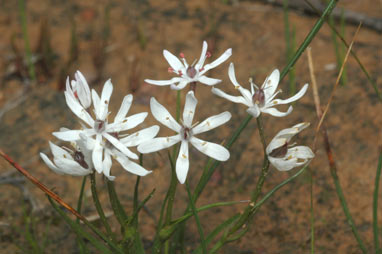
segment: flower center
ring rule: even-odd
[[[280,158],[284,157],[287,153],[288,149],[288,142],[285,142],[285,144],[273,150],[269,153],[269,156],[276,158]]]
[[[186,71],[187,75],[191,78],[194,78],[196,76],[197,72],[197,71],[193,66],[189,66]]]
[[[184,140],[188,140],[192,135],[191,129],[187,127],[183,127],[182,132],[181,130],[182,136],[182,137]]]
[[[74,154],[74,160],[82,166],[83,168],[88,169],[89,167],[84,158],[84,157],[83,153],[79,151],[75,151]]]
[[[254,94],[252,98],[253,102],[261,107],[264,106],[265,102],[265,97],[264,90],[262,89],[258,89]]]
[[[95,131],[98,133],[102,133],[105,129],[105,122],[101,120],[95,120],[94,127]]]

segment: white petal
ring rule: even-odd
[[[150,101],[150,106],[152,114],[155,118],[158,121],[169,128],[179,133],[181,129],[181,127],[170,114],[165,107],[160,104],[153,96]]]
[[[182,79],[179,83],[178,85],[172,84],[171,85],[171,89],[174,90],[180,90],[184,88],[189,82],[189,80],[187,79],[182,78]]]
[[[181,139],[180,135],[174,135],[176,136],[167,137],[155,138],[151,140],[144,142],[137,147],[138,151],[143,154],[155,152],[170,147],[175,144],[179,142]]]
[[[51,133],[56,137],[64,141],[75,141],[80,139],[80,135],[83,134],[86,136],[90,136],[95,134],[95,131],[92,129],[86,129],[84,130],[70,130],[55,132]]]
[[[229,48],[217,59],[211,63],[204,66],[204,70],[201,73],[201,75],[207,71],[221,64],[229,58],[232,54],[232,50],[233,49]]]
[[[226,111],[218,115],[215,115],[208,118],[196,126],[192,129],[192,132],[194,135],[208,131],[217,127],[225,123],[231,119],[231,115],[230,113]]]
[[[103,169],[103,164],[102,160],[103,152],[103,148],[101,145],[102,135],[97,135],[96,138],[92,155],[92,159],[95,169],[98,173],[102,173]]]
[[[230,63],[229,68],[229,72],[228,70],[229,77],[231,81],[235,87],[236,88],[241,87],[241,85],[237,82],[235,74],[234,65],[233,63]]]
[[[147,112],[143,112],[141,113],[135,114],[124,119],[123,118],[121,122],[117,122],[110,124],[109,123],[106,127],[106,132],[110,132],[108,133],[115,132],[119,132],[127,130],[134,128],[138,125],[142,123],[144,121],[148,114]]]
[[[283,138],[287,139],[288,143],[293,136],[300,132],[304,129],[308,127],[311,124],[308,122],[304,122],[297,124],[290,128],[287,128],[282,130],[278,132],[274,139]]]
[[[231,81],[235,87],[236,90],[237,88],[244,98],[246,102],[245,104],[248,106],[252,105],[252,95],[250,91],[246,89],[245,89],[237,82],[235,74],[234,65],[232,62],[229,67],[229,72],[228,70],[229,77]]]
[[[270,162],[277,170],[282,171],[288,171],[297,166],[296,164],[297,160],[296,158],[292,158],[288,160],[286,160],[283,158],[277,158],[271,157],[269,156],[268,158]]]
[[[120,108],[114,120],[114,122],[122,122],[123,120],[126,116],[131,106],[133,99],[133,95],[131,94],[127,95],[124,98]]]
[[[305,84],[303,87],[298,93],[293,96],[289,98],[284,100],[278,99],[276,99],[271,102],[273,106],[274,105],[283,104],[287,104],[295,101],[301,98],[306,92],[308,88],[308,84]]]
[[[150,140],[154,138],[157,134],[159,131],[159,126],[155,125],[141,130],[119,140],[127,147],[129,147],[136,146],[148,140]]]
[[[80,71],[78,71],[75,73],[75,77],[77,81],[77,85],[76,89],[78,96],[78,97],[81,102],[81,103],[86,109],[90,107],[91,103],[91,98],[90,89],[87,82],[85,78]]]
[[[207,50],[208,46],[206,41],[203,41],[203,44],[201,54],[199,59],[196,65],[196,67],[201,68],[203,67],[201,66],[203,66],[207,56]]]
[[[285,138],[278,138],[277,134],[268,145],[266,149],[266,151],[267,155],[268,155],[274,151],[275,149],[279,148],[284,145],[285,145],[286,141],[287,142],[289,141]]]
[[[173,54],[166,50],[163,50],[163,54],[165,58],[171,67],[176,71],[180,70],[180,69],[184,68],[184,66],[180,60],[175,56]]]
[[[278,117],[283,117],[288,115],[292,112],[293,108],[294,107],[290,106],[287,111],[288,112],[281,112],[278,110],[274,108],[263,108],[262,107],[261,112],[265,113]]]
[[[66,102],[68,106],[74,114],[90,126],[92,126],[94,125],[94,121],[87,111],[79,104],[78,100],[71,96],[68,92],[64,92]]]
[[[182,141],[178,157],[176,163],[176,171],[177,177],[180,183],[183,184],[185,182],[189,168],[189,156],[188,141]]]
[[[314,154],[310,148],[306,146],[295,146],[295,147],[288,149],[288,153],[287,156],[289,154],[299,159],[310,159],[314,158],[315,155]]]
[[[175,77],[170,80],[157,80],[145,79],[144,81],[147,83],[155,85],[162,86],[174,84],[182,81],[183,79],[179,77]]]
[[[112,165],[112,162],[110,153],[105,151],[104,155],[103,168],[103,174],[111,181],[113,181],[115,178],[115,176],[111,176],[110,174],[110,170]]]
[[[127,156],[133,159],[138,159],[139,157],[134,153],[129,150],[121,141],[117,139],[113,136],[108,133],[103,133],[103,136],[116,148],[121,152]]]
[[[100,109],[100,98],[97,93],[93,88],[92,90],[92,97],[94,109],[94,113],[95,113],[97,119],[99,118],[98,116]]]
[[[130,160],[125,156],[122,154],[115,154],[115,159],[120,163],[123,168],[131,173],[141,176],[144,176],[152,172],[150,171],[148,171],[138,164]]]
[[[40,156],[48,167],[55,172],[59,174],[63,174],[63,172],[53,164],[53,163],[44,153],[40,153]]]
[[[221,80],[219,79],[211,78],[204,76],[202,76],[198,78],[198,81],[204,84],[212,86],[217,84],[221,82]]]
[[[218,144],[213,143],[202,140],[195,137],[191,137],[190,141],[195,148],[199,150],[199,151],[216,160],[221,161],[225,161],[229,159],[230,155],[229,151],[224,147]]]
[[[246,110],[248,114],[252,115],[255,119],[256,118],[260,115],[260,110],[258,106],[257,105],[253,105],[255,106],[250,107]]]
[[[60,147],[49,141],[50,148],[54,157],[60,158],[64,158],[73,159],[70,153],[66,150]]]
[[[279,71],[280,70],[276,69],[271,73],[271,75],[267,77],[262,86],[262,88],[264,91],[265,96],[265,100],[266,100],[271,97],[275,92],[278,86],[280,75]]]
[[[98,120],[106,120],[106,118],[108,114],[108,107],[110,100],[111,95],[113,90],[113,86],[110,79],[106,81],[103,88],[101,98],[98,107],[98,112],[97,114]]]
[[[91,173],[91,170],[87,169],[86,169],[81,166],[75,161],[71,159],[61,158],[54,158],[54,161],[60,171],[63,173],[75,176],[82,176],[87,175]]]
[[[250,104],[246,101],[244,97],[240,96],[233,96],[228,94],[217,88],[215,88],[213,87],[211,91],[212,91],[212,93],[226,99],[235,103],[240,103],[245,105],[249,107],[252,103]]]
[[[186,96],[186,99],[183,114],[183,119],[184,125],[190,128],[192,125],[193,118],[195,113],[196,106],[198,102],[195,96],[193,91],[189,91]]]

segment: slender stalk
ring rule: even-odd
[[[77,212],[80,213],[81,213],[83,197],[83,195],[86,183],[86,176],[84,176],[81,185],[80,192],[77,204]],[[81,254],[85,254],[89,252],[88,251],[86,247],[85,243],[82,238],[78,235],[77,236],[77,241],[79,246],[80,252]],[[78,225],[80,221],[79,218],[76,218],[76,222]]]
[[[105,215],[100,202],[98,196],[96,188],[96,184],[95,173],[94,171],[91,175],[90,173],[91,186],[91,190],[94,204],[102,222],[107,232],[107,234],[109,238],[112,242],[116,242],[114,235],[109,224],[108,223]]]
[[[117,194],[115,188],[114,182],[109,180],[106,180],[109,197],[110,202],[114,213],[121,227],[121,231],[124,232],[126,227],[126,223],[128,218],[126,213],[123,207],[120,202]]]
[[[311,254],[314,254],[314,236],[315,238],[314,231],[314,210],[313,193],[313,183],[314,185],[313,176],[313,170],[310,170],[310,197],[311,215],[310,213],[311,217]]]
[[[32,81],[36,81],[36,76],[33,62],[32,61],[32,56],[29,39],[27,26],[26,9],[26,5],[25,0],[20,0],[18,1],[20,17],[21,21],[22,31],[24,42],[26,57],[28,68],[28,72],[30,77]]]
[[[196,222],[200,237],[203,254],[207,254],[207,247],[205,241],[203,229],[200,222],[199,217],[196,210],[195,206],[190,190],[189,185],[187,180],[186,183],[186,187],[189,199],[189,204],[191,207],[192,212],[194,216]]]
[[[308,46],[318,32],[322,26],[325,20],[330,14],[334,8],[338,0],[331,0],[321,16],[313,27],[308,34],[303,42],[297,50],[295,54],[284,69],[283,70],[280,75],[280,80],[282,80],[289,71],[294,65],[297,61],[301,55]]]
[[[378,254],[382,254],[382,248],[380,247],[379,240],[378,218],[378,204],[379,184],[381,176],[382,160],[382,143],[379,147],[379,158],[377,170],[376,172],[375,185],[373,197],[373,227],[374,239],[375,253]]]

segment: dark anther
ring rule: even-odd
[[[95,128],[97,132],[101,132],[104,131],[105,127],[104,129],[105,125],[104,127],[104,121],[98,120],[96,120],[94,124],[94,128]]]
[[[186,127],[187,128],[184,128],[183,133],[183,137],[186,141],[189,137],[189,135],[190,129]]]
[[[259,105],[260,106],[264,106],[265,102],[265,95],[263,89],[258,89],[260,90],[257,90],[254,94],[252,98],[254,103]]]
[[[288,149],[288,144],[286,141],[285,144],[273,150],[269,153],[269,156],[276,158],[280,158],[284,157],[287,153]]]
[[[186,71],[187,75],[191,78],[194,78],[197,73],[196,69],[192,66],[189,66]]]
[[[86,163],[84,159],[84,155],[81,153],[83,152],[77,151],[74,154],[74,160],[82,166],[83,168],[88,169],[89,167],[87,163]]]

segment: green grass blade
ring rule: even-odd
[[[379,239],[378,218],[378,206],[379,186],[381,176],[382,160],[382,145],[380,145],[379,150],[379,159],[376,173],[375,184],[374,192],[373,197],[373,226],[374,242],[375,250],[376,254],[382,254],[382,249],[380,246]]]

